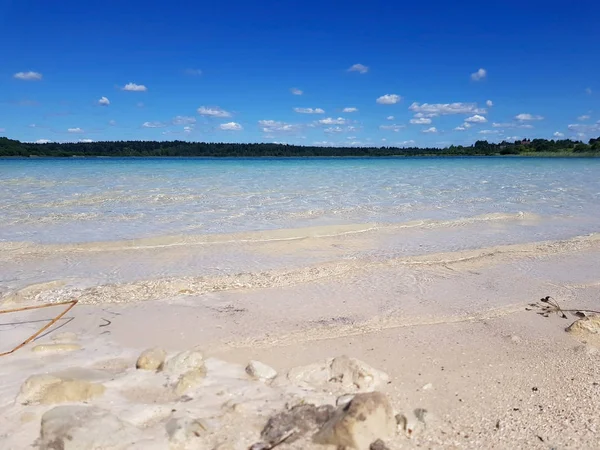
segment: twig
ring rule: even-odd
[[[99,327],[105,327],[111,325],[112,322],[110,320],[103,318],[100,319],[106,322],[106,323],[99,325]]]
[[[78,300],[69,301],[57,303],[52,303],[41,305],[26,307],[17,308],[8,310],[0,311],[0,314],[16,312],[25,311],[63,305],[69,305],[63,312],[58,315],[47,324],[23,342],[11,350],[3,353],[0,353],[0,357],[11,354],[26,345],[32,341],[58,321],[78,303]]]

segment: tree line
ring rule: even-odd
[[[481,139],[470,146],[453,145],[445,148],[422,148],[414,147],[402,148],[386,146],[378,147],[335,147],[303,146],[267,143],[246,144],[242,143],[199,143],[180,141],[102,141],[86,143],[46,143],[42,144],[26,143],[0,136],[0,157],[339,157],[343,156],[358,157],[423,156],[483,156],[506,155],[533,155],[570,154],[584,156],[600,156],[600,138],[592,139],[587,143],[568,139],[554,140],[538,139],[509,142],[491,143]]]

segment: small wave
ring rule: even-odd
[[[85,287],[80,286],[74,281],[68,282],[60,280],[29,286],[13,292],[0,299],[6,302],[24,302],[33,301],[53,303],[76,298],[83,304],[131,303],[190,295],[195,296],[220,291],[279,288],[336,278],[345,278],[360,271],[377,270],[385,267],[404,266],[417,268],[425,266],[445,268],[464,265],[471,267],[476,263],[487,261],[495,264],[502,260],[512,261],[522,258],[538,257],[546,255],[564,254],[589,250],[600,251],[600,233],[563,240],[499,246],[481,249],[378,260],[367,257],[340,260],[289,270],[275,270],[227,275],[174,277],[161,278],[114,284]]]
[[[480,222],[525,221],[540,221],[541,217],[531,213],[520,212],[515,214],[505,213],[493,213],[466,218],[447,220],[437,220],[429,219],[398,223],[373,223],[319,226],[294,229],[282,229],[224,234],[212,234],[164,236],[118,241],[92,242],[73,244],[29,244],[25,247],[40,254],[47,251],[58,252],[85,251],[92,252],[147,249],[185,246],[216,245],[220,244],[269,242],[327,238],[352,234],[372,232],[392,232],[403,229],[418,228],[428,229],[437,228],[457,227]],[[90,220],[96,218],[91,214],[57,215],[46,221],[48,223],[58,221],[62,219]],[[116,220],[137,219],[139,215],[120,215]],[[0,251],[10,243],[0,243]],[[34,221],[30,216],[29,220]],[[14,247],[14,243],[9,244]]]

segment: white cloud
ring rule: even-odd
[[[166,126],[166,124],[158,121],[154,121],[152,122],[144,122],[142,125],[142,127],[147,128],[161,128]]]
[[[486,106],[489,107],[493,107],[493,101],[491,100],[487,100],[486,102]]]
[[[394,124],[392,125],[381,125],[380,124],[379,129],[384,130],[388,130],[392,131],[397,132],[406,127],[405,125],[400,125]]]
[[[19,72],[14,74],[13,77],[16,79],[27,81],[38,81],[42,80],[43,77],[41,73],[36,72],[32,71],[27,71],[29,72]]]
[[[543,117],[538,115],[534,115],[526,113],[522,113],[515,116],[516,121],[517,120],[522,121],[526,121],[543,120]]]
[[[222,130],[235,131],[239,131],[243,129],[243,128],[239,123],[233,122],[228,122],[230,123],[225,123],[220,125],[219,128]]]
[[[438,131],[436,127],[431,127],[429,128],[421,131],[424,133],[437,133]]]
[[[425,114],[421,112],[417,112],[419,113],[415,113],[414,116],[416,118],[431,118],[436,117],[439,115],[436,113],[429,113]]]
[[[430,104],[426,103],[422,104],[415,102],[410,105],[409,110],[410,110],[416,113],[433,114],[445,115],[458,114],[484,114],[488,111],[482,108],[478,108],[476,103],[463,103],[459,102],[443,104]]]
[[[53,141],[46,139],[39,139],[34,142],[37,144],[45,144],[50,143]]]
[[[582,115],[577,118],[578,121],[585,121],[590,119],[590,115]]]
[[[305,114],[324,114],[325,112],[323,109],[319,108],[298,108],[298,107],[293,109],[295,112]]]
[[[494,122],[493,124],[492,122],[492,127],[497,128],[513,128],[530,129],[534,128],[533,125],[525,123],[516,123],[512,122],[504,123],[498,123]]]
[[[78,127],[74,127],[76,128],[69,128],[66,130],[70,133],[83,133],[84,131],[84,130]]]
[[[226,118],[231,117],[231,113],[222,109],[218,107],[208,107],[202,106],[197,109],[197,113],[200,115],[204,116],[215,117]]]
[[[324,132],[329,133],[339,133],[344,131],[344,129],[338,126],[336,127],[331,127],[324,129]]]
[[[591,95],[593,91],[591,91],[593,90],[589,87],[585,89],[586,94]]]
[[[376,103],[381,104],[389,105],[390,104],[395,104],[401,101],[402,97],[396,94],[385,94],[376,99]]]
[[[431,124],[432,120],[428,118],[422,117],[420,118],[415,118],[410,120],[410,123],[413,124],[417,124],[424,125]]]
[[[280,132],[291,132],[299,130],[300,126],[279,121],[269,120],[259,120],[258,123],[264,133],[270,134]]]
[[[472,127],[472,124],[467,122],[465,122],[462,124],[462,128],[463,127],[467,129]]]
[[[135,105],[139,108],[144,108],[145,106],[146,105],[142,102],[139,102]]]
[[[468,129],[463,126],[459,126],[455,128],[454,127],[454,131],[466,131],[464,130]]]
[[[477,115],[474,115],[465,119],[465,122],[470,123],[486,123],[487,121],[488,120],[484,117],[476,114]]]
[[[498,134],[501,132],[498,130],[482,130],[478,132],[480,133],[478,134],[485,134],[489,135],[494,134]]]
[[[564,133],[556,131],[553,135],[555,137],[560,138],[564,137]]]
[[[172,124],[175,125],[187,125],[196,123],[196,118],[187,116],[177,116],[172,119]]]
[[[90,143],[95,142],[91,139],[79,139],[79,142],[82,143]]]
[[[366,66],[362,64],[354,64],[347,70],[350,72],[357,72],[361,74],[364,74],[368,72],[369,68]]]
[[[39,127],[37,124],[34,123],[27,125],[31,128],[35,128]]]
[[[186,69],[185,72],[186,75],[193,76],[199,76],[203,74],[202,70],[198,69]]]
[[[358,108],[354,107],[347,107],[343,109],[343,112],[347,113],[358,112]]]
[[[396,117],[389,115],[391,116],[389,116],[385,119],[390,120],[394,120],[395,118]]]
[[[291,88],[290,90],[293,95],[303,95],[303,91],[297,88]]]
[[[475,81],[479,81],[483,79],[487,76],[487,72],[485,69],[481,68],[475,72],[471,74],[471,79]]]
[[[114,120],[109,120],[108,124],[111,126],[116,126],[117,124],[118,123]]]
[[[571,131],[579,133],[579,137],[583,137],[590,133],[600,133],[600,123],[590,125],[584,124],[569,124],[567,128]]]
[[[192,132],[193,130],[193,126],[184,126],[183,131],[185,132],[183,133],[188,133],[188,134]]]
[[[322,125],[343,125],[347,123],[347,120],[341,117],[339,117],[336,119],[330,117],[328,118],[319,120],[318,123]]]
[[[139,85],[134,83],[128,83],[121,89],[125,91],[139,92],[143,92],[147,91],[147,87],[143,85]]]
[[[396,145],[403,146],[412,146],[416,143],[415,142],[414,140],[405,140],[407,141],[400,142]]]
[[[506,141],[519,141],[522,139],[518,136],[510,136],[505,138]]]
[[[106,106],[110,105],[110,102],[108,98],[104,96],[98,100],[98,104],[101,106]]]

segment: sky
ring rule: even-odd
[[[309,0],[217,1],[207,2],[115,0],[0,0],[0,27],[4,36],[0,43],[0,135],[28,142],[77,142],[116,140],[175,140],[221,142],[278,142],[303,145],[440,147],[471,144],[478,140],[498,141],[540,137],[550,139],[569,138],[583,140],[600,136],[600,32],[598,28],[600,2],[594,0],[560,1],[449,1],[431,0],[427,2]]]

